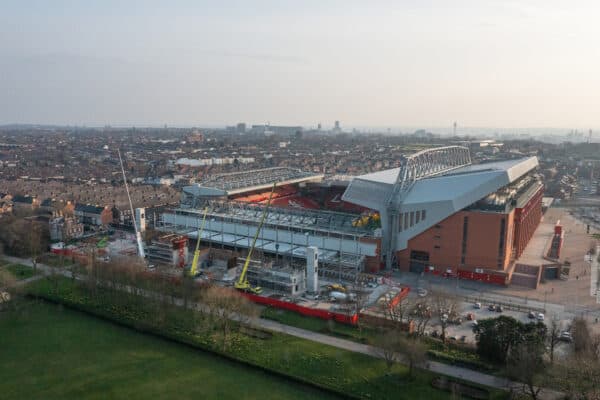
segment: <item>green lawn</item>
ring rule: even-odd
[[[12,273],[17,280],[21,280],[29,278],[36,274],[31,267],[19,264],[12,264],[8,263],[8,264],[0,265],[0,269],[5,269]]]
[[[263,340],[236,333],[234,342],[226,353],[240,360],[326,387],[357,397],[368,399],[390,399],[431,400],[451,398],[451,394],[431,388],[430,382],[435,375],[426,371],[417,371],[413,380],[407,379],[407,367],[397,364],[388,372],[383,360],[283,334],[273,334],[271,339]],[[152,330],[202,348],[221,351],[212,333],[198,333],[193,327],[200,314],[174,306],[168,306],[163,322],[158,325],[156,314],[162,307],[157,308],[154,300],[103,288],[93,294],[86,286],[61,277],[55,281],[44,279],[27,285],[28,292],[122,322],[128,325]],[[492,391],[491,399],[506,399],[506,392]]]
[[[0,315],[0,398],[5,399],[97,399],[120,398],[168,399],[172,398],[225,399],[329,399],[333,397],[317,390],[269,375],[188,347],[136,332],[84,314],[49,304],[29,302],[20,315],[4,313]]]

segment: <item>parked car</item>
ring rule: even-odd
[[[503,307],[501,305],[497,305],[495,309],[495,311],[500,313],[503,312]]]
[[[491,311],[495,311],[496,307],[494,304],[490,304],[488,307],[488,310]]]
[[[571,333],[567,331],[562,331],[559,337],[559,340],[566,342],[572,342],[572,337]]]
[[[475,319],[474,313],[470,313],[472,312],[466,314],[468,315],[466,316],[467,320],[471,321]]]
[[[426,289],[419,288],[421,289],[418,289],[417,293],[419,297],[423,297],[427,296],[428,292]]]
[[[473,326],[471,327],[476,327],[478,326],[478,322],[477,320],[473,320],[471,324]]]
[[[537,320],[540,321],[544,321],[545,319],[545,317],[543,313],[539,313],[537,316]]]
[[[465,343],[466,341],[466,335],[462,335],[459,340],[461,341],[459,342]]]
[[[481,303],[480,302],[476,302],[475,304],[474,302],[474,308],[477,309],[481,309],[482,307]]]
[[[534,319],[536,318],[536,314],[532,311],[531,310],[528,314],[528,318],[530,319]]]

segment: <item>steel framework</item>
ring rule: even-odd
[[[470,153],[468,148],[460,146],[449,146],[429,149],[424,150],[403,158],[398,176],[395,184],[399,189],[399,191],[405,191],[417,180],[448,172],[454,169],[472,164],[471,163]]]
[[[448,146],[442,147],[427,149],[402,158],[400,170],[393,187],[388,200],[388,205],[389,231],[387,236],[389,240],[386,251],[386,268],[390,269],[392,265],[393,251],[397,236],[398,226],[398,215],[402,198],[417,180],[426,178],[445,173],[471,164],[470,152],[468,148],[460,146]]]

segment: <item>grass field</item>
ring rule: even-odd
[[[275,377],[178,344],[140,333],[59,306],[30,302],[19,315],[5,313],[0,315],[0,399],[94,399],[127,398],[163,399],[172,398],[221,399],[333,399],[334,397],[314,389]]]
[[[17,264],[5,263],[0,260],[0,269],[5,269],[12,273],[17,280],[21,280],[29,278],[35,275],[33,268],[23,265]]]

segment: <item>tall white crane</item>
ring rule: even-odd
[[[145,260],[145,254],[141,237],[141,234],[137,224],[129,190],[127,180],[124,169],[123,163],[119,149],[117,149],[125,187],[130,207],[135,233],[138,249],[138,253],[141,259]]]

